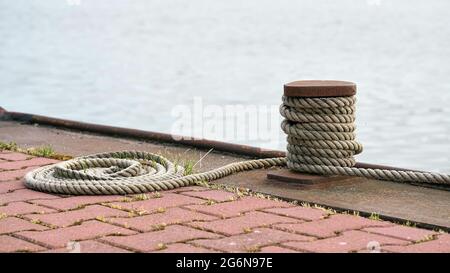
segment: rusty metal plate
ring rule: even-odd
[[[308,188],[315,187],[315,188],[319,187],[323,188],[323,187],[345,183],[353,183],[358,180],[354,177],[337,175],[329,176],[325,176],[310,174],[295,172],[285,168],[281,169],[268,171],[267,178],[271,180],[275,180],[281,182],[294,183]]]
[[[348,96],[352,96],[356,94],[356,84],[351,82],[345,81],[323,80],[304,80],[302,81],[295,81],[284,85],[284,95],[290,97],[327,97]]]

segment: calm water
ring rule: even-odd
[[[335,79],[350,80],[358,83],[358,139],[365,145],[365,150],[358,160],[369,162],[450,173],[450,2],[445,0],[426,1],[368,0],[343,1],[233,0],[222,1],[202,0],[162,0],[158,1],[140,0],[127,1],[117,0],[48,0],[44,1],[0,0],[0,105],[7,109],[98,123],[166,132],[170,132],[176,118],[171,114],[172,106],[178,104],[193,105],[193,97],[202,97],[204,104],[235,104],[276,105],[280,103],[283,83],[299,79]],[[284,149],[285,142],[267,141],[235,140],[241,143]],[[223,135],[215,135],[215,139],[224,139]]]

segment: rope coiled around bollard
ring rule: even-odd
[[[450,175],[427,172],[356,168],[354,156],[362,152],[362,145],[355,140],[355,97],[304,98],[284,96],[280,111],[281,115],[285,118],[281,126],[283,130],[288,136],[287,157],[261,159],[232,163],[216,169],[198,174],[184,175],[183,167],[177,166],[162,156],[146,152],[130,151],[103,153],[80,157],[67,161],[48,166],[41,167],[26,174],[24,183],[27,187],[35,190],[54,193],[80,195],[124,195],[166,190],[194,184],[200,181],[212,181],[238,172],[276,166],[286,166],[292,170],[307,173],[327,175],[340,175],[359,176],[368,178],[401,182],[414,182],[442,184],[450,185]]]
[[[325,175],[338,175],[359,176],[374,179],[402,182],[409,182],[443,184],[450,185],[450,175],[429,172],[355,168],[355,160],[353,156],[362,152],[362,145],[355,140],[355,96],[343,97],[310,98],[283,96],[283,102],[280,108],[280,113],[285,119],[280,126],[287,135],[287,167],[294,171]]]

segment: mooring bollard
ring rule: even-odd
[[[77,158],[36,169],[26,174],[25,179],[26,187],[36,190],[55,193],[83,195],[133,194],[173,189],[179,187],[193,185],[199,182],[210,182],[240,172],[273,167],[288,167],[278,172],[268,172],[268,178],[286,181],[294,181],[300,184],[318,184],[333,181],[357,177],[402,182],[414,182],[450,185],[450,175],[428,172],[396,170],[365,165],[357,165],[353,156],[362,152],[362,145],[355,140],[355,103],[356,85],[350,82],[340,81],[297,81],[285,85],[280,112],[285,119],[281,127],[288,136],[287,157],[262,158],[231,163],[221,167],[201,173],[186,174],[182,166],[177,166],[159,154],[139,151],[124,151],[101,153]],[[115,172],[97,172],[97,168],[110,168],[114,167]]]
[[[283,103],[280,108],[280,112],[285,119],[281,127],[287,135],[287,153],[288,169],[268,172],[267,178],[288,182],[294,182],[308,185],[347,179],[349,177],[338,175],[326,176],[306,173],[318,173],[314,170],[321,165],[351,167],[356,164],[352,156],[362,151],[362,146],[354,140],[354,97],[356,93],[356,84],[348,81],[320,80],[307,80],[303,81],[295,81],[284,85]]]

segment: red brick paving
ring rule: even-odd
[[[303,241],[305,242],[313,240],[315,238],[290,233],[267,228],[259,228],[248,233],[216,239],[196,240],[191,242],[195,245],[227,252],[246,252],[259,251],[260,247],[277,244],[290,241]]]
[[[0,252],[23,252],[25,251],[30,252],[34,252],[46,249],[42,247],[20,239],[5,235],[0,235]]]
[[[168,193],[179,193],[193,191],[207,191],[211,189],[209,189],[204,187],[198,186],[187,186],[189,187],[184,187],[176,188],[171,190],[165,191]]]
[[[29,231],[14,233],[33,242],[39,242],[42,244],[48,245],[55,248],[65,247],[69,241],[85,240],[108,235],[129,235],[137,233],[130,230],[94,220],[84,222],[80,225],[73,226],[64,228],[41,231]],[[122,236],[116,236],[114,238],[118,238]]]
[[[336,214],[329,217],[330,218],[315,221],[302,223],[298,224],[279,224],[274,226],[280,229],[307,235],[321,238],[332,237],[336,236],[340,232],[348,230],[355,230],[364,228],[369,227],[374,227],[387,226],[392,225],[388,222],[372,220],[365,218],[357,216],[340,214]]]
[[[298,253],[302,251],[298,251],[290,249],[284,247],[276,246],[268,246],[266,247],[260,248],[259,254],[260,253]]]
[[[0,165],[0,169],[3,170],[17,170],[29,167],[36,166],[40,166],[52,164],[58,162],[58,161],[51,159],[44,158],[40,158],[36,157],[28,160],[18,161],[1,162]]]
[[[0,194],[5,193],[11,192],[18,189],[24,189],[25,187],[23,181],[19,180],[14,180],[12,181],[4,181],[0,182]]]
[[[54,162],[47,159],[32,157],[18,153],[0,152],[0,252],[30,251],[35,252],[76,252],[79,245],[79,252],[268,252],[370,252],[374,251],[389,252],[450,252],[450,235],[351,215],[335,214],[313,207],[303,207],[284,202],[275,201],[253,197],[238,197],[233,193],[196,186],[180,188],[153,195],[139,196],[65,196],[43,193],[25,189],[21,180],[27,172],[39,166]]]
[[[112,218],[107,220],[110,222],[119,224],[123,226],[131,228],[144,232],[153,230],[159,226],[177,224],[196,221],[208,221],[218,219],[212,216],[200,213],[195,212],[180,208],[170,208],[165,211],[161,213],[155,213],[148,215],[136,217],[128,218]]]
[[[52,199],[59,198],[58,196],[41,192],[31,190],[27,189],[20,189],[12,192],[0,194],[0,205],[20,201],[28,201],[36,199]]]
[[[130,251],[109,245],[97,241],[91,240],[87,240],[89,241],[84,241],[78,242],[79,244],[78,245],[74,244],[70,245],[70,244],[64,248],[53,249],[44,251],[41,252],[50,253],[130,253]]]
[[[64,210],[62,211],[76,209],[84,206],[109,202],[118,201],[124,198],[123,196],[105,195],[107,196],[75,196],[63,198],[56,199],[32,200],[31,202],[35,204],[50,207],[59,210]]]
[[[209,214],[214,215],[225,218],[227,217],[238,216],[245,212],[262,209],[274,207],[286,207],[293,206],[285,202],[281,202],[264,199],[253,197],[244,197],[236,201],[220,203],[211,205],[205,204],[200,205],[188,206],[189,209],[195,210],[200,212]]]
[[[4,213],[4,214],[12,216],[16,215],[31,214],[39,214],[46,213],[55,212],[55,210],[40,206],[35,205],[19,201],[21,202],[14,202],[4,206],[0,206],[0,214]]]
[[[428,230],[420,229],[404,226],[393,226],[389,227],[385,227],[377,228],[378,227],[370,228],[366,228],[362,230],[368,232],[382,235],[389,236],[396,238],[415,242],[423,240],[428,238],[431,236],[437,235],[439,233]]]
[[[37,168],[37,166],[33,167],[30,167],[22,169],[16,170],[5,171],[1,171],[0,180],[0,182],[13,180],[20,179],[25,176],[25,174],[32,170]]]
[[[135,250],[144,252],[153,251],[169,243],[183,242],[185,241],[202,238],[216,238],[221,236],[216,234],[178,225],[171,225],[162,230],[122,237],[118,236],[109,236],[102,239],[102,241],[108,242],[115,245],[119,245],[126,248],[130,248]]]
[[[47,227],[37,224],[35,224],[29,221],[13,217],[9,217],[1,219],[0,220],[0,234],[5,234],[12,233],[20,231],[35,230],[44,230],[48,229]]]
[[[233,193],[224,191],[215,190],[211,190],[209,191],[194,191],[184,192],[181,194],[195,197],[202,198],[207,200],[211,200],[216,202],[220,202],[231,201],[235,199],[236,199],[237,195]]]
[[[387,246],[382,248],[383,251],[389,252],[412,253],[424,253],[422,252],[431,253],[450,253],[450,234],[442,234],[436,237],[438,238],[433,240],[418,243],[405,246]]]
[[[374,234],[372,234],[356,230],[348,231],[339,236],[326,239],[318,240],[306,243],[304,242],[290,242],[282,244],[289,247],[304,251],[313,252],[325,252],[329,253],[338,252],[355,252],[359,250],[367,249],[371,245],[375,244],[381,247],[385,245],[405,245],[409,243],[408,241],[401,240],[385,236]]]
[[[33,156],[25,154],[12,152],[1,152],[0,155],[0,159],[7,161],[21,161],[33,158]]]
[[[189,224],[194,227],[227,235],[235,235],[250,231],[254,228],[257,227],[269,226],[278,223],[296,223],[303,222],[300,220],[271,214],[257,211],[253,211],[244,214],[246,215],[231,218],[205,222],[196,222]]]
[[[157,211],[162,208],[166,209],[167,208],[180,206],[194,204],[201,204],[206,201],[198,198],[181,195],[183,194],[166,193],[162,193],[160,198],[154,198],[150,193],[148,200],[137,201],[131,202],[116,202],[110,203],[114,206],[117,206],[129,210],[135,210],[147,213],[153,213]]]
[[[315,209],[307,207],[295,206],[296,207],[284,208],[276,208],[268,209],[264,210],[264,211],[272,213],[289,217],[296,218],[308,221],[312,221],[321,219],[325,217],[329,214],[325,211],[319,209]]]
[[[114,216],[115,217],[127,216],[129,214],[127,212],[118,210],[103,206],[99,205],[92,205],[76,210],[62,212],[36,215],[37,214],[24,215],[25,218],[30,219],[37,219],[44,223],[54,226],[65,227],[73,224],[77,222],[84,221],[97,218],[97,217],[101,219]]]
[[[200,247],[193,246],[188,244],[180,243],[174,243],[176,244],[171,244],[166,246],[164,249],[155,251],[157,253],[214,253],[219,252],[213,250]]]

